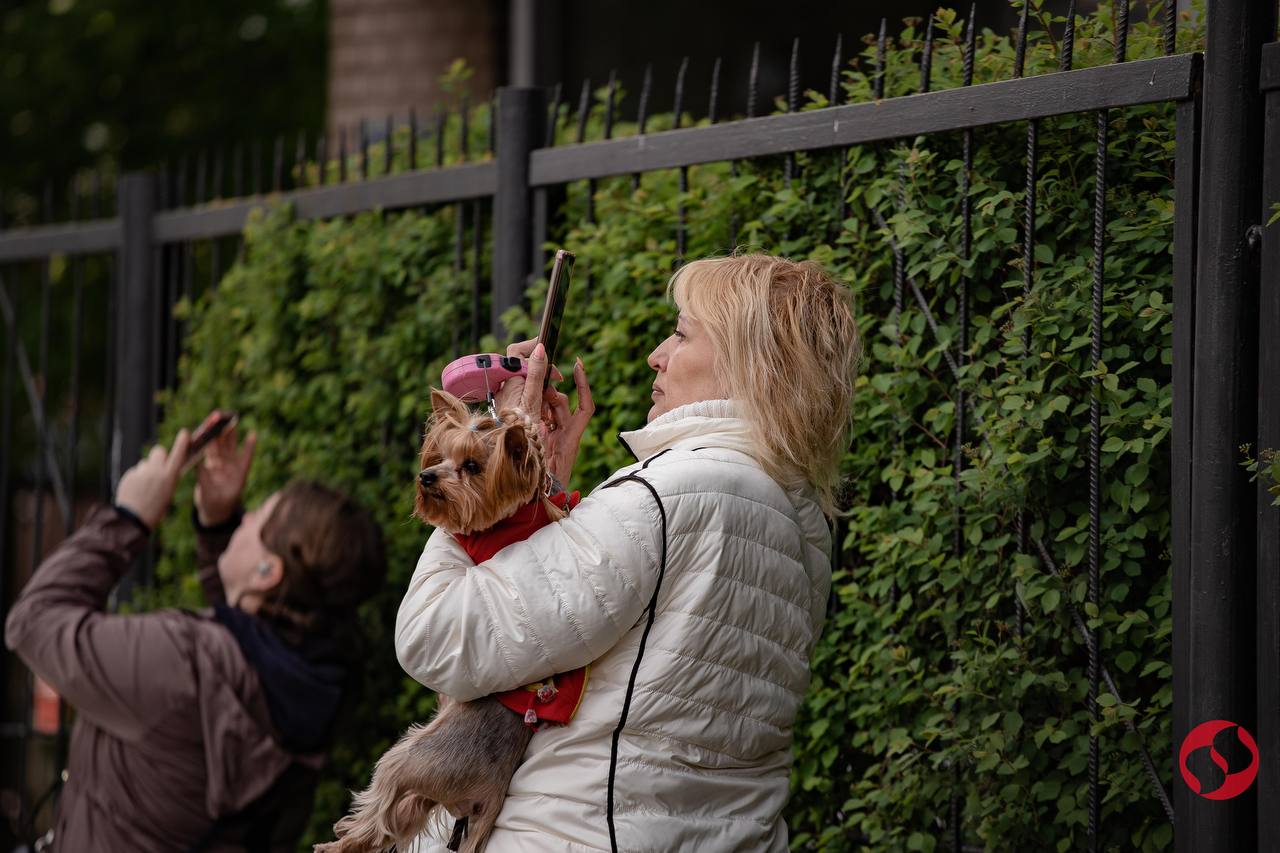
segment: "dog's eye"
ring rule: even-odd
[[[472,475],[479,474],[482,469],[475,461],[467,458],[461,466],[463,470]]]

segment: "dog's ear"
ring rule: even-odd
[[[470,411],[461,400],[445,391],[432,388],[431,393],[432,413],[434,418],[438,421],[450,415],[460,422],[465,424],[470,415]]]
[[[522,468],[528,464],[531,452],[531,446],[523,425],[519,423],[514,423],[506,427],[503,437],[504,450],[508,460],[516,466]]]

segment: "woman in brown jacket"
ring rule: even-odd
[[[159,446],[120,478],[114,506],[100,508],[43,563],[14,605],[5,624],[5,642],[36,673],[77,709],[66,779],[56,818],[54,848],[57,852],[293,850],[310,812],[315,775],[329,747],[332,728],[354,669],[354,608],[379,586],[386,572],[382,540],[378,526],[348,498],[316,483],[294,482],[246,513],[238,509],[256,438],[251,433],[240,448],[233,428],[211,444],[198,471],[195,504],[200,581],[211,608],[198,612],[173,609],[138,615],[114,615],[104,610],[109,592],[141,551],[169,507],[190,439],[183,430],[169,452]]]

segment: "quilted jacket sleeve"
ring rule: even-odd
[[[438,529],[429,538],[396,618],[397,657],[405,671],[424,685],[461,701],[512,688],[590,663],[612,647],[641,617],[653,592],[662,542],[657,505],[641,484],[625,483],[615,487],[597,489],[574,509],[569,517],[540,529],[525,540],[506,547],[487,562],[474,566],[454,537]]]

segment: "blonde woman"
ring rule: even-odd
[[[476,568],[453,538],[438,530],[430,537],[399,611],[396,629],[397,654],[405,670],[422,684],[464,701],[592,663],[588,689],[571,725],[538,731],[511,783],[487,851],[786,851],[789,842],[783,816],[792,759],[792,727],[809,679],[808,661],[823,621],[830,583],[831,513],[860,348],[850,292],[816,265],[761,254],[693,261],[675,274],[668,289],[678,309],[673,331],[647,358],[655,373],[647,426],[619,435],[637,462],[617,471],[561,522],[547,526]],[[571,416],[564,394],[538,398],[546,357],[527,341],[508,351],[533,357],[528,383],[504,386],[507,402],[552,413],[548,439],[555,475],[566,483],[592,406],[584,371],[575,367],[580,409]],[[418,850],[439,850],[443,840],[422,838]]]

